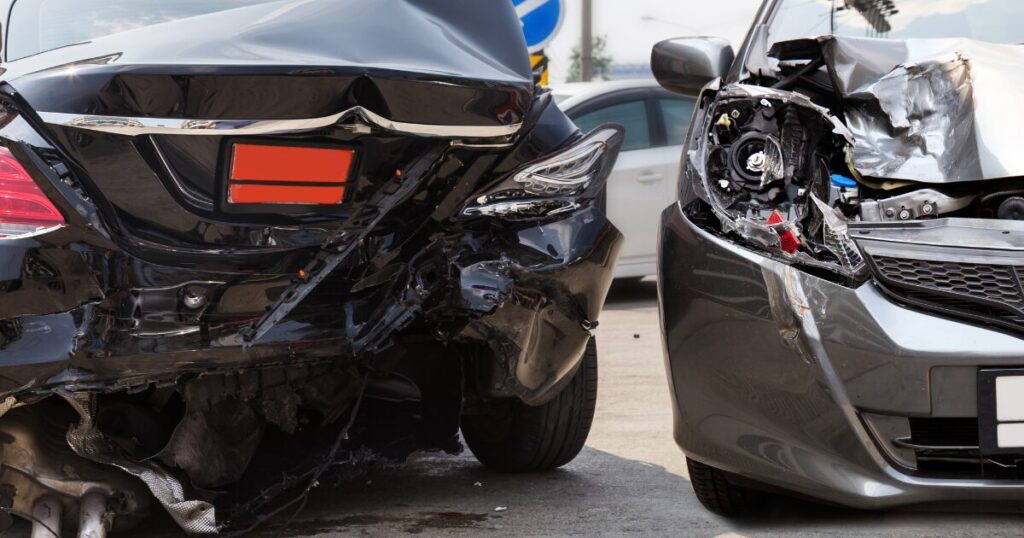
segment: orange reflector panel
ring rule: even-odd
[[[228,202],[234,204],[340,204],[344,197],[344,186],[298,186],[249,184],[235,183],[229,185],[228,196]]]
[[[338,183],[345,182],[348,178],[354,151],[347,149],[285,146],[249,144],[234,144],[229,179],[245,181],[300,182],[317,182]]]

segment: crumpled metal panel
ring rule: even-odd
[[[71,394],[63,392],[59,394],[81,415],[81,422],[67,432],[67,442],[77,455],[98,463],[114,466],[140,479],[182,529],[191,534],[214,534],[218,531],[214,506],[204,501],[187,499],[183,486],[179,481],[153,461],[136,462],[118,452],[117,447],[96,428],[94,420],[94,394]]]
[[[883,178],[911,180],[928,183],[946,183],[1024,175],[1024,153],[1018,149],[1024,130],[1019,120],[1024,114],[1024,49],[1018,45],[987,43],[969,39],[923,39],[889,40],[833,36],[820,38],[826,62],[834,72],[839,91],[843,94],[846,123],[855,138],[854,159],[857,170],[863,175]]]
[[[279,119],[320,117],[360,105],[392,121],[454,125],[508,125],[520,122],[532,100],[533,77],[523,36],[512,3],[471,0],[310,0],[273,2],[207,14],[121,32],[42,53],[5,64],[3,79],[16,87],[36,111],[76,114],[207,119]]]

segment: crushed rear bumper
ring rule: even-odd
[[[434,244],[413,258],[412,277],[366,284],[362,290],[339,290],[329,279],[254,345],[245,348],[238,332],[260,317],[294,281],[292,274],[239,275],[194,271],[148,263],[119,252],[71,241],[60,233],[3,243],[0,253],[0,394],[37,393],[59,388],[79,390],[120,388],[172,378],[185,373],[237,369],[277,363],[297,363],[354,358],[358,353],[384,350],[394,338],[411,333],[489,347],[496,361],[489,374],[497,385],[492,390],[534,402],[543,401],[564,377],[572,373],[589,338],[611,280],[621,236],[597,208],[590,208],[493,238],[486,228],[451,238],[442,246]],[[398,322],[387,314],[400,308],[409,317]],[[435,288],[430,297],[413,289],[429,285]],[[424,283],[428,272],[439,282]]]

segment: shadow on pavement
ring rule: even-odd
[[[606,300],[605,309],[615,310],[635,307],[642,303],[646,306],[655,306],[657,299],[657,282],[652,276],[642,280],[620,279],[613,281]]]
[[[763,513],[741,520],[721,520],[732,527],[737,534],[745,536],[869,536],[910,537],[925,536],[1020,536],[1020,530],[1012,530],[1014,522],[1021,523],[1024,507],[1019,503],[961,503],[941,505],[933,504],[884,511],[858,510],[779,496],[766,497]]]
[[[463,532],[469,535],[486,534],[533,535],[648,533],[668,530],[651,520],[669,518],[677,502],[684,499],[690,483],[660,466],[623,458],[587,446],[577,459],[565,467],[551,472],[519,475],[494,472],[483,467],[468,453],[455,457],[438,454],[420,454],[407,463],[378,469],[359,479],[344,483],[337,487],[314,492],[306,511],[288,529],[270,528],[256,535],[292,537],[307,536],[360,535],[389,536],[407,534],[440,535]]]

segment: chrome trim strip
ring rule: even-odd
[[[214,201],[192,191],[192,189],[183,183],[166,158],[156,139],[150,136],[150,141],[161,164],[176,188],[184,198],[197,207],[203,210],[212,212],[214,209]]]
[[[522,123],[494,126],[446,125],[416,124],[393,121],[364,108],[357,106],[336,114],[318,118],[271,120],[220,120],[83,115],[54,112],[39,112],[40,117],[48,124],[94,131],[133,136],[161,134],[194,135],[267,135],[300,132],[320,129],[337,125],[344,120],[354,118],[381,129],[397,133],[428,137],[481,139],[511,136],[520,130]]]
[[[893,444],[901,447],[920,450],[932,450],[936,451],[949,450],[969,451],[967,450],[979,450],[979,446],[973,445],[926,445],[912,442],[911,438],[907,437],[892,439]]]

